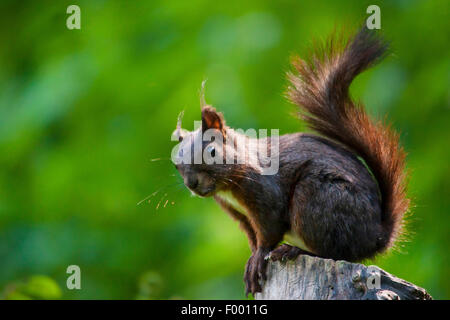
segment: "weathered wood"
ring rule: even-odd
[[[394,276],[375,266],[366,266],[359,264],[301,255],[294,261],[279,262],[269,261],[267,279],[263,286],[263,292],[255,294],[255,299],[260,300],[283,299],[292,300],[417,300],[428,300],[433,298],[424,289]]]

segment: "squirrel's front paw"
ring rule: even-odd
[[[246,292],[245,290],[246,297],[250,293],[254,294],[262,291],[261,285],[260,281],[265,281],[267,277],[266,276],[267,263],[266,256],[269,251],[258,249],[249,259],[246,266],[244,277],[244,281],[246,286]]]

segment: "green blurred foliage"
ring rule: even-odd
[[[159,273],[151,271],[148,271],[141,276],[138,282],[138,294],[136,299],[143,300],[156,298],[160,297],[161,289],[162,291],[163,281]]]
[[[123,298],[156,299],[175,298],[244,299],[242,276],[245,263],[250,253],[245,236],[211,199],[193,198],[184,188],[168,158],[173,144],[170,139],[179,111],[185,110],[184,125],[190,130],[194,119],[199,119],[198,91],[202,80],[208,78],[206,99],[224,113],[228,124],[236,128],[280,128],[281,133],[303,130],[305,126],[289,114],[295,109],[282,97],[291,53],[306,54],[313,38],[324,38],[337,26],[355,27],[367,17],[366,7],[374,1],[265,1],[261,0],[214,2],[204,0],[182,1],[90,1],[76,1],[81,8],[82,30],[68,30],[65,24],[67,7],[72,1],[2,1],[0,5],[0,195],[0,287],[20,298],[70,298],[89,299]],[[352,88],[352,94],[365,102],[370,113],[377,117],[387,116],[402,134],[401,140],[409,154],[410,192],[414,205],[409,221],[410,239],[397,251],[371,262],[398,276],[425,288],[436,298],[450,298],[449,245],[450,136],[449,131],[449,66],[449,1],[376,1],[381,9],[382,31],[391,42],[394,54],[379,66],[359,77]],[[66,290],[66,267],[72,264],[80,265],[82,290]],[[45,274],[56,282],[33,277],[23,290],[6,290],[35,274]],[[157,194],[137,205],[139,201],[158,190]]]
[[[51,300],[60,299],[62,295],[62,291],[58,285],[54,280],[47,276],[36,275],[29,278],[28,280],[9,284],[4,291],[2,295],[2,299],[13,300],[28,300],[32,299],[47,300]]]

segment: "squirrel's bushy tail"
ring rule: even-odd
[[[299,106],[301,110],[300,115],[313,130],[348,147],[365,160],[377,180],[382,198],[382,222],[388,238],[380,252],[392,245],[394,241],[401,232],[402,226],[402,218],[409,206],[409,201],[406,196],[405,152],[399,144],[398,134],[392,130],[390,126],[380,121],[371,120],[365,111],[362,104],[353,102],[349,95],[349,87],[353,79],[360,73],[378,62],[385,56],[388,47],[386,43],[379,38],[375,32],[363,28],[348,41],[334,37],[316,49],[308,60],[294,59],[293,64],[297,72],[287,74],[291,83],[288,89],[288,96],[291,101]]]

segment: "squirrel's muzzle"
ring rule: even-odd
[[[184,179],[184,182],[187,187],[192,190],[195,190],[197,188],[198,184],[198,178],[194,176],[189,176]]]

